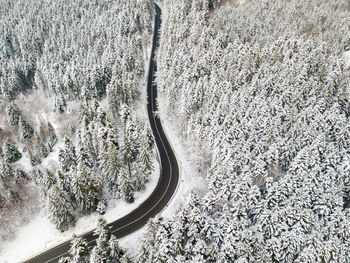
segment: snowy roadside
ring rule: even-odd
[[[163,9],[163,1],[161,0],[157,0],[159,1],[155,1],[156,4],[162,9]]]
[[[180,176],[179,181],[178,187],[174,195],[171,200],[161,213],[162,216],[166,218],[172,218],[187,199],[189,194],[193,191],[193,192],[200,193],[207,191],[207,189],[204,178],[200,176],[195,166],[191,160],[192,160],[190,152],[192,153],[190,147],[181,137],[178,127],[165,116],[162,114],[160,114],[162,125],[165,133],[176,156],[178,163]]]
[[[190,160],[189,155],[185,152],[186,145],[178,134],[176,125],[171,124],[170,120],[164,116],[161,119],[163,129],[174,152],[178,161],[180,176],[178,187],[174,195],[168,204],[163,210],[160,215],[166,218],[172,218],[181,206],[187,199],[189,194],[193,191],[199,193],[206,191],[206,185],[202,177],[200,177]],[[119,240],[120,245],[125,249],[133,256],[135,256],[141,247],[142,239],[147,230],[147,226],[144,226],[137,231],[127,236],[120,239]]]
[[[201,192],[206,190],[206,186],[203,178],[199,177],[195,170],[194,166],[191,162],[189,157],[186,153],[184,143],[179,134],[178,129],[169,119],[165,114],[160,114],[163,129],[172,148],[176,156],[178,162],[180,175],[178,187],[174,195],[168,204],[159,215],[167,218],[171,218],[186,200],[191,191]],[[142,242],[143,237],[147,230],[147,226],[144,226],[137,231],[127,236],[120,239],[119,240],[120,245],[132,255],[135,256],[138,252]],[[162,9],[162,2],[156,1],[156,2]],[[142,97],[145,102],[147,97]]]
[[[179,170],[180,177],[178,186],[174,195],[168,204],[161,213],[162,216],[169,218],[173,216],[180,207],[186,200],[188,196],[191,191],[200,192],[206,191],[206,185],[204,179],[198,175],[200,174],[196,170],[195,165],[193,164],[190,152],[194,154],[191,148],[181,137],[180,130],[176,122],[170,118],[162,110],[158,112],[165,134],[175,154],[176,158],[178,162]],[[154,2],[162,9],[163,7],[163,1],[159,0]],[[164,109],[163,104],[160,97],[158,97],[158,103],[160,105],[159,109]],[[243,2],[246,0],[241,0],[239,1]]]

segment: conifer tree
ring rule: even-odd
[[[73,214],[73,208],[71,205],[68,195],[61,190],[58,186],[54,185],[49,189],[45,203],[45,210],[49,219],[59,230],[64,231],[75,222],[75,218]]]
[[[145,170],[146,171],[148,172],[152,170],[153,168],[153,163],[152,163],[149,145],[147,142],[145,137],[143,135],[141,138],[140,151],[140,153],[138,158],[140,159],[144,166]]]
[[[78,141],[79,148],[78,149],[78,165],[79,167],[84,166],[91,169],[93,168],[96,160],[94,157],[95,151],[94,153],[94,148],[92,144],[92,135],[90,131],[86,129],[85,128],[78,136],[79,140]]]
[[[134,200],[134,187],[133,185],[130,177],[126,170],[123,167],[120,171],[119,178],[119,184],[121,192],[121,194],[124,200],[128,202],[133,202]]]
[[[4,160],[2,156],[0,154],[0,174],[1,178],[3,178],[9,176],[13,176],[14,174],[14,170],[10,164]]]
[[[6,111],[8,116],[8,123],[13,126],[17,126],[19,123],[20,114],[18,109],[16,105],[16,104],[12,103],[14,104],[10,104],[6,107]]]
[[[127,165],[129,174],[129,178],[131,175],[131,167],[132,163],[136,160],[137,154],[134,147],[133,148],[132,142],[131,142],[129,137],[124,135],[123,137],[123,141],[121,149],[121,152],[124,164]]]
[[[77,238],[73,239],[71,247],[69,250],[70,258],[70,262],[72,263],[76,263],[87,262],[88,260],[89,251],[88,248],[88,243],[82,238]]]
[[[72,171],[76,169],[77,161],[76,153],[75,148],[71,141],[70,141],[68,137],[65,137],[64,140],[64,149],[60,149],[58,155],[59,165],[60,169],[64,172],[67,172]]]
[[[105,167],[106,169],[105,174],[106,172],[106,179],[110,189],[113,194],[117,193],[121,190],[118,189],[118,179],[120,175],[120,172],[123,167],[119,153],[116,147],[113,143],[109,143],[108,155],[108,159]]]
[[[55,103],[55,105],[59,113],[63,113],[67,105],[67,103],[62,93],[56,100]]]
[[[10,140],[11,139],[7,138],[6,139],[3,145],[2,149],[4,157],[4,159],[8,164],[14,163],[21,159],[22,155],[16,147]]]
[[[121,262],[120,259],[125,253],[119,246],[117,239],[112,235],[108,225],[107,225],[105,220],[99,219],[98,225],[94,233],[98,236],[96,241],[96,245],[92,250],[90,258],[90,262],[97,263],[116,263]]]
[[[55,144],[57,143],[58,139],[56,135],[55,130],[51,123],[49,121],[47,124],[48,128],[47,129],[47,146],[49,151],[51,152]]]
[[[44,142],[41,141],[39,144],[39,157],[41,158],[45,158],[49,155],[49,151],[50,151]]]
[[[98,139],[97,137],[98,151],[98,159],[97,164],[100,168],[103,174],[104,179],[105,178],[107,173],[106,174],[108,160],[109,156],[108,155],[108,144],[106,139],[107,135],[104,131],[99,130]]]
[[[72,189],[74,196],[79,208],[84,212],[88,212],[96,210],[100,198],[101,192],[101,186],[97,182],[92,179],[91,174],[87,168],[83,166],[73,179],[72,184]]]
[[[88,243],[83,238],[79,237],[80,238],[74,238],[71,243],[71,246],[68,252],[70,256],[64,257],[59,259],[59,263],[86,263],[88,262],[89,254]]]
[[[61,170],[57,169],[55,175],[56,182],[57,186],[70,196],[72,195],[71,190],[71,180],[70,176],[62,172]],[[72,200],[72,197],[71,198]]]
[[[103,111],[101,107],[98,107],[97,110],[97,119],[100,124],[105,127],[107,126],[107,116],[106,112]]]
[[[34,129],[29,125],[27,121],[25,121],[21,116],[19,119],[19,130],[20,136],[22,141],[26,141],[31,140],[34,134]]]
[[[119,243],[117,239],[114,235],[111,235],[111,236],[108,242],[109,243],[110,253],[110,258],[111,262],[120,262],[122,261],[122,257],[126,255],[125,251],[119,246]]]
[[[46,172],[42,173],[42,180],[41,178],[40,186],[47,191],[53,186],[57,183],[56,178],[54,175],[49,169],[45,169],[45,171]]]

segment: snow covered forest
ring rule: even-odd
[[[108,200],[121,198],[128,202],[133,202],[135,192],[143,190],[153,169],[154,153],[153,137],[146,121],[146,113],[141,114],[136,110],[140,108],[147,55],[151,40],[154,9],[152,1],[138,0],[125,1],[121,0],[78,1],[68,0],[49,1],[45,0],[0,0],[0,210],[0,240],[10,238],[18,227],[40,210],[62,231],[68,229],[80,217],[95,211],[104,214]]]
[[[159,114],[170,121],[191,148],[198,176],[204,178],[208,187],[208,192],[193,192],[173,218],[157,217],[149,221],[139,252],[133,256],[121,247],[102,219],[95,232],[98,237],[94,248],[90,250],[85,239],[74,239],[68,257],[60,259],[60,263],[92,262],[161,262],[318,263],[350,263],[350,62],[345,60],[350,53],[350,2],[346,0],[164,0],[160,44],[157,54],[157,75]],[[142,191],[153,168],[154,142],[144,116],[137,109],[142,93],[141,89],[152,32],[153,4],[151,0],[95,0],[17,1],[0,0],[0,233],[2,239],[8,238],[27,217],[41,209],[61,231],[68,229],[80,217],[95,211],[105,213],[107,200],[118,197],[132,203],[135,191]]]
[[[346,0],[291,0],[227,1],[231,5],[212,10],[208,1],[190,0],[164,2],[160,47],[158,51],[158,81],[160,112],[174,120],[174,127],[179,126],[184,138],[196,146],[199,172],[206,178],[209,190],[204,196],[192,195],[175,218],[168,220],[160,219],[150,222],[140,254],[135,258],[136,262],[313,262],[350,262],[350,140],[349,65],[344,62],[343,53],[350,50],[350,3]]]

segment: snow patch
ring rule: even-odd
[[[235,6],[239,5],[238,6],[242,5],[247,1],[245,0],[223,0],[219,1],[216,5],[218,6],[216,7],[229,6]]]
[[[163,9],[163,1],[161,0],[159,0],[157,1],[154,2],[161,8],[159,9]]]
[[[47,157],[43,159],[41,165],[46,168],[51,169],[51,170],[57,168],[58,164],[58,156],[59,150],[64,148],[64,142],[62,141],[58,141],[53,148],[53,150]]]
[[[139,253],[139,249],[140,249],[142,243],[143,237],[146,233],[147,228],[148,227],[144,226],[143,227],[136,231],[120,239],[118,239],[118,241],[121,247],[129,253],[129,255],[135,256]]]
[[[343,55],[345,59],[346,66],[349,68],[350,66],[350,51],[345,51],[343,54]]]

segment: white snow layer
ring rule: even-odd
[[[159,1],[155,1],[156,4],[162,9],[163,9],[163,1],[161,0],[157,0]]]
[[[350,67],[350,51],[345,51],[343,54],[344,57],[346,62],[346,66],[349,67]]]

